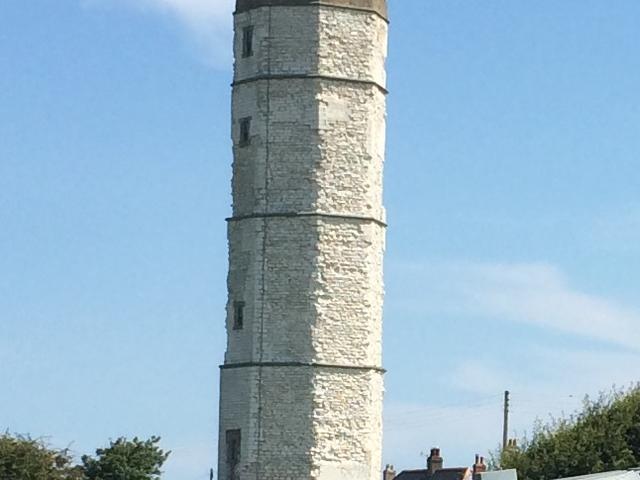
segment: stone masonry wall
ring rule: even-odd
[[[228,345],[221,377],[219,456],[219,480],[372,480],[380,477],[382,396],[381,345],[383,288],[382,265],[385,237],[382,180],[385,139],[385,69],[387,23],[378,15],[366,11],[315,5],[300,6],[263,6],[236,14],[234,85],[232,102],[233,178],[233,217],[228,224],[229,260],[227,323]],[[233,477],[227,466],[226,431],[241,430],[241,455]],[[248,26],[254,27],[254,55],[242,58],[242,29]],[[240,145],[240,121],[251,118],[250,142]],[[244,328],[233,329],[236,303],[244,304]]]

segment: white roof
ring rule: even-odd
[[[514,469],[510,469],[506,470],[502,470],[482,472],[480,475],[482,480],[518,480],[517,471]],[[638,480],[637,478],[633,480]]]
[[[563,479],[556,479],[559,480],[640,480],[640,472],[636,470],[628,471],[621,470],[619,471],[615,471],[605,472],[581,476],[572,477],[568,477]]]

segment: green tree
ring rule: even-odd
[[[140,440],[136,437],[131,440],[120,438],[115,441],[111,441],[109,447],[96,450],[96,459],[86,455],[82,457],[83,469],[86,480],[156,480],[160,478],[162,466],[170,454],[160,449],[158,445],[160,438],[154,436],[147,440]]]
[[[79,480],[83,477],[80,469],[72,465],[72,458],[69,453],[68,449],[61,450],[50,447],[44,441],[22,436],[16,436],[5,433],[0,435],[0,479],[5,480]]]
[[[640,466],[640,385],[625,391],[613,391],[607,394],[602,394],[597,400],[585,399],[582,411],[573,415],[552,420],[546,424],[538,422],[531,437],[522,439],[519,446],[507,448],[500,456],[501,469],[516,468],[520,480],[548,480],[621,469],[627,469]]]

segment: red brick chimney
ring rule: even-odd
[[[383,480],[394,480],[396,476],[396,473],[393,465],[387,465],[383,473]]]
[[[440,454],[440,448],[431,448],[430,455],[427,460],[427,469],[429,475],[432,475],[437,471],[443,468],[444,462],[443,464],[443,459]]]
[[[487,470],[487,466],[485,463],[485,459],[481,456],[476,454],[475,458],[475,462],[473,466],[473,479],[475,480],[479,480],[480,478],[480,473],[486,472]]]

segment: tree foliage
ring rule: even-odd
[[[81,470],[72,464],[72,459],[68,449],[60,450],[48,446],[44,441],[22,436],[13,436],[6,433],[0,435],[0,480],[78,480],[82,478]]]
[[[96,456],[82,456],[82,465],[75,465],[72,457],[68,449],[60,450],[51,447],[41,440],[36,440],[23,436],[14,436],[7,433],[0,435],[0,480],[159,480],[161,473],[161,468],[170,453],[160,449],[159,445],[160,437],[152,437],[147,440],[119,438],[115,441],[111,441],[108,447],[96,450]]]
[[[114,442],[110,442],[110,447],[96,450],[96,459],[85,455],[82,458],[84,474],[87,480],[155,480],[160,478],[162,466],[170,453],[160,449],[158,445],[160,438],[156,437],[146,440],[141,440],[136,437],[130,441],[125,438],[120,438]]]
[[[547,424],[538,422],[531,437],[523,439],[519,446],[506,449],[500,456],[501,468],[516,468],[520,480],[547,480],[636,467],[640,466],[640,386],[636,386],[626,391],[613,391],[607,394],[602,394],[597,400],[585,399],[582,411],[568,417],[553,419]]]

